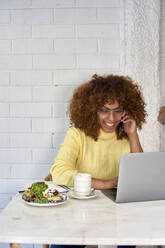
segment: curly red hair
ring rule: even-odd
[[[145,105],[140,88],[130,77],[121,76],[113,75],[103,76],[99,76],[95,74],[90,81],[81,85],[76,89],[74,91],[68,110],[69,115],[71,124],[83,131],[88,136],[89,136],[95,140],[99,137],[100,125],[98,121],[97,112],[107,103],[111,104],[115,102],[115,100],[125,109],[129,116],[131,116],[136,122],[138,128],[141,129],[146,117]],[[119,124],[116,130],[118,140],[119,139],[128,138],[127,135],[122,129]]]

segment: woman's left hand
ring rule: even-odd
[[[121,123],[122,121],[124,125],[124,129],[128,136],[130,143],[131,152],[133,153],[138,152],[143,152],[143,150],[140,143],[137,131],[136,121],[132,118],[129,116],[128,115],[128,114],[124,112],[123,117],[122,115]]]
[[[137,132],[137,130],[136,121],[127,115],[127,113],[123,113],[125,114],[122,116],[121,122],[123,122],[124,126],[124,130],[127,134],[129,136],[131,134],[133,134]]]

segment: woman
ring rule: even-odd
[[[94,75],[90,81],[79,86],[74,92],[69,107],[69,115],[72,127],[68,131],[64,141],[57,156],[54,164],[51,169],[52,178],[54,183],[73,186],[74,178],[75,174],[79,172],[88,173],[92,174],[92,187],[98,189],[103,189],[112,188],[117,185],[119,166],[120,156],[122,153],[137,152],[143,152],[139,139],[137,131],[137,128],[141,129],[146,117],[145,104],[138,85],[133,82],[131,78],[122,76],[111,75],[105,76],[100,76]]]
[[[90,173],[92,176],[92,187],[98,189],[112,188],[117,185],[120,157],[121,153],[138,152],[143,152],[139,139],[137,131],[137,128],[141,129],[146,117],[145,104],[139,88],[129,77],[111,75],[107,76],[100,76],[94,75],[90,81],[81,85],[75,90],[69,106],[69,115],[72,127],[68,131],[64,141],[57,156],[54,164],[51,169],[52,178],[54,183],[73,186],[74,178],[75,174],[79,172]],[[52,245],[51,248],[69,248],[73,247],[78,248],[82,248],[83,246]],[[135,246],[129,246],[129,248],[133,248]]]

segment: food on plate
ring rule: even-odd
[[[48,185],[44,182],[35,182],[25,191],[22,197],[25,201],[31,202],[42,203],[58,202],[62,200],[64,200],[63,199],[60,193],[56,189],[52,189],[48,187]]]

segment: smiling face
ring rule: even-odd
[[[118,105],[120,104],[116,101],[112,104],[108,104],[108,103],[104,105],[102,109],[97,113],[98,117],[99,123],[101,127],[104,132],[110,133],[114,132],[119,123],[120,123],[123,112],[123,108]]]

